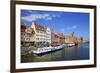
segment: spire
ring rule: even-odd
[[[34,28],[35,22],[32,22],[31,28]]]
[[[72,32],[71,36],[73,37],[74,36],[74,32]]]

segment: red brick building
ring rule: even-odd
[[[65,42],[65,38],[63,34],[64,33],[59,33],[57,34],[53,32],[51,34],[51,45],[60,45],[64,43]]]
[[[53,32],[51,32],[51,45],[53,46],[58,44],[59,40],[58,35]]]
[[[58,35],[58,43],[61,44],[65,43],[65,38],[63,34],[64,33],[60,33],[56,34]]]

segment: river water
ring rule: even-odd
[[[30,54],[25,56],[21,56],[21,61],[22,63],[31,62],[42,62],[55,61],[64,61],[77,60],[85,60],[89,59],[89,43],[83,43],[85,44],[81,44],[77,46],[71,47],[66,47],[61,50],[54,52],[39,56],[35,56],[31,54],[30,56]]]

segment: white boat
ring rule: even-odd
[[[70,47],[75,46],[75,44],[73,43],[67,43],[67,46]]]
[[[38,54],[43,54],[55,51],[62,49],[64,46],[65,45],[59,45],[61,46],[51,47],[52,46],[48,47],[38,48],[38,49],[33,51],[33,54],[40,55]]]

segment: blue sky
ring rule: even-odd
[[[52,28],[54,32],[58,33],[61,32],[65,35],[67,35],[73,32],[74,32],[76,36],[81,36],[86,39],[90,38],[89,37],[89,13],[85,13],[73,12],[60,12],[56,11],[58,12],[54,11],[47,11],[31,10],[21,10],[21,22],[23,22],[30,26],[32,25],[32,22],[35,22],[41,25]]]

